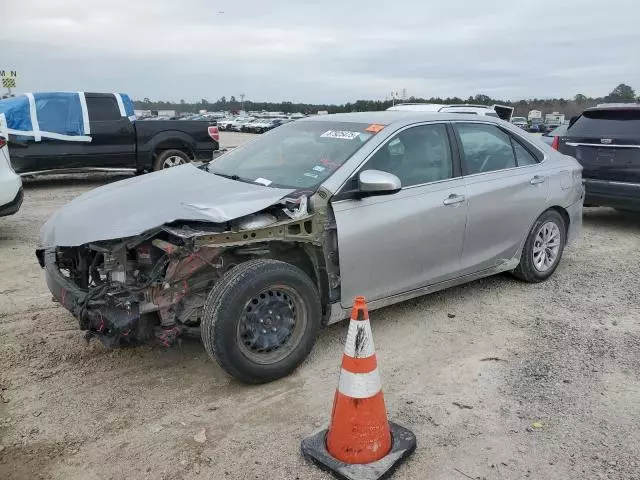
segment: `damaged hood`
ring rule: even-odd
[[[40,245],[44,248],[55,246],[77,246],[91,242],[134,236],[167,223],[179,220],[221,223],[254,213],[272,205],[295,190],[273,188],[236,181],[221,177],[187,164],[177,167],[116,182],[97,188],[76,198],[55,213],[40,229]]]

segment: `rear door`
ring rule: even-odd
[[[451,147],[447,126],[443,124],[428,124],[406,128],[395,135],[378,149],[359,171],[374,169],[392,173],[400,178],[403,187],[398,193],[362,198],[348,198],[340,200],[340,193],[332,204],[337,224],[342,296],[343,305],[347,307],[356,295],[364,295],[371,301],[417,289],[423,286],[454,278],[459,274],[466,218],[466,195],[464,181],[460,176],[457,157]]]
[[[462,273],[467,274],[498,266],[513,258],[534,221],[544,209],[549,195],[549,180],[540,161],[545,156],[522,140],[493,124],[464,122],[455,122],[454,126],[460,147],[463,170],[468,198],[468,217],[462,257]]]
[[[101,168],[136,167],[135,153],[135,131],[132,123],[126,116],[122,116],[116,99],[113,94],[92,94],[86,94],[86,100],[90,123],[92,142],[84,144],[83,157],[83,166],[88,167]]]
[[[559,149],[562,153],[572,156],[583,166],[583,178],[592,179],[634,183],[640,183],[640,108],[618,108],[586,110],[559,141]]]

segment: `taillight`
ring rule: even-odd
[[[0,148],[5,147],[3,146],[7,145],[7,142],[5,138],[0,136]]]
[[[219,141],[219,130],[217,126],[209,126],[208,129],[208,133],[211,138],[216,141]]]
[[[554,136],[551,146],[553,149],[558,150],[559,150],[559,138],[558,136]]]

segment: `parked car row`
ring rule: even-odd
[[[276,118],[272,119],[256,119],[250,122],[243,124],[240,131],[251,133],[256,133],[260,134],[273,129],[281,125],[291,122],[292,120],[280,118]]]
[[[238,117],[234,118],[218,119],[217,124],[220,130],[234,131],[260,134],[273,129],[279,126],[293,121],[292,119],[282,118],[265,118],[243,117]]]

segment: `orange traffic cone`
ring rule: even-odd
[[[339,384],[335,396],[329,429],[307,438],[302,443],[302,454],[339,478],[351,480],[387,478],[403,460],[415,450],[416,440],[413,433],[387,420],[386,410],[366,303],[364,297],[357,297],[354,302],[351,319],[343,356]]]

